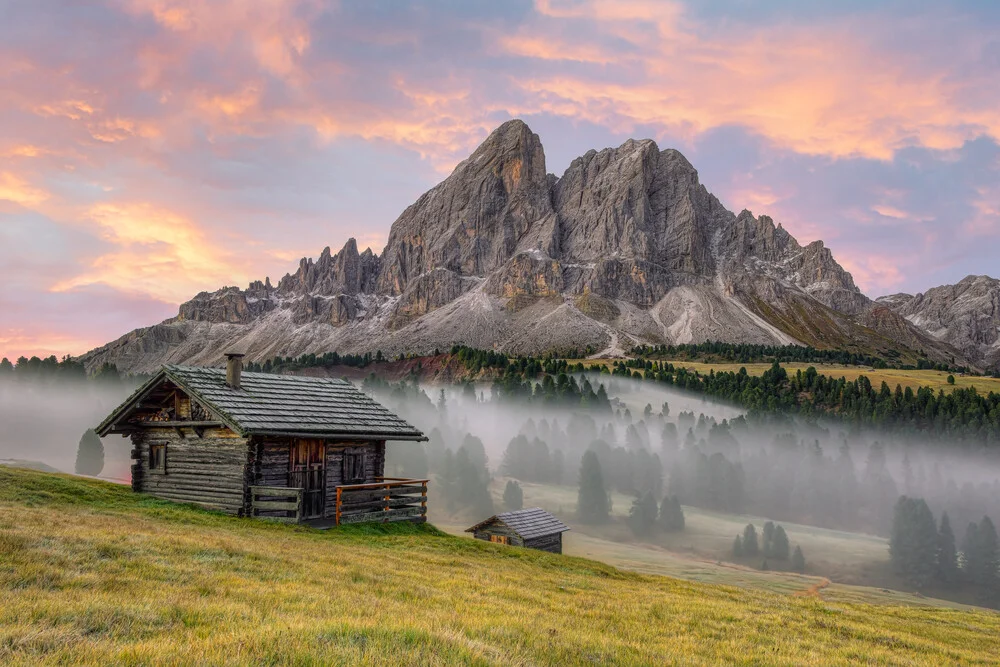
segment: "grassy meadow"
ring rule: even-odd
[[[883,380],[893,389],[898,385],[915,389],[925,386],[948,393],[955,388],[967,388],[974,387],[981,393],[1000,392],[1000,379],[982,376],[968,376],[955,374],[955,384],[951,385],[946,381],[949,373],[941,371],[923,370],[872,369],[868,367],[813,363],[781,363],[792,375],[798,370],[804,371],[811,366],[815,367],[819,373],[836,378],[843,377],[852,382],[862,375],[866,376],[877,388]],[[700,362],[681,360],[663,360],[676,366],[706,374],[713,370],[717,372],[736,372],[745,367],[750,376],[759,376],[771,367],[771,363],[742,363]],[[604,359],[589,359],[582,362],[587,366],[610,366],[614,360]]]
[[[1000,615],[989,612],[847,603],[625,572],[595,561],[494,545],[446,535],[429,526],[394,525],[320,531],[229,517],[132,494],[125,486],[0,466],[0,663],[15,665],[60,664],[144,665],[165,664],[714,664],[830,664],[854,662],[897,664],[985,663],[995,661]]]
[[[537,484],[520,481],[526,506],[541,506],[561,516],[573,529],[564,535],[564,553],[596,560],[630,571],[668,576],[698,582],[746,587],[793,595],[819,595],[822,599],[894,605],[941,606],[968,610],[969,605],[912,592],[907,584],[892,572],[886,539],[872,535],[835,530],[789,522],[778,522],[786,529],[792,546],[800,545],[807,557],[807,571],[803,574],[780,570],[786,563],[771,561],[769,571],[759,570],[759,558],[732,562],[730,556],[733,538],[749,523],[754,523],[759,532],[767,519],[760,516],[728,514],[685,505],[685,530],[677,533],[657,533],[645,540],[637,540],[622,520],[627,516],[633,497],[612,491],[612,522],[604,525],[582,525],[575,521],[577,487]],[[457,536],[463,536],[467,525],[445,515],[435,518],[432,507],[432,519],[439,528]],[[496,477],[490,486],[495,506],[500,509],[506,478]]]

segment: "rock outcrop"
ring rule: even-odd
[[[238,345],[258,359],[311,352],[426,351],[458,342],[525,353],[590,346],[613,354],[640,342],[684,343],[708,339],[886,350],[899,344],[943,360],[962,354],[892,312],[878,312],[820,240],[803,247],[769,216],[730,212],[700,183],[697,170],[675,149],[662,150],[651,140],[630,140],[618,147],[589,152],[573,161],[561,178],[547,173],[542,142],[523,122],[514,119],[500,126],[441,183],[424,194],[393,222],[385,249],[379,256],[350,239],[336,255],[324,248],[318,259],[302,259],[297,270],[272,286],[269,280],[198,295],[181,306],[177,318],[132,333],[83,357],[89,366],[111,360],[124,370],[150,370],[164,362],[216,363],[228,346]],[[978,331],[969,335],[977,341],[989,336]]]
[[[1000,280],[986,276],[969,275],[956,284],[936,287],[918,295],[898,294],[879,298],[878,303],[890,309],[937,340],[946,341],[960,350],[963,355],[974,363],[987,368],[1000,370]]]

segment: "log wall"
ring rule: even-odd
[[[363,483],[369,483],[374,482],[376,477],[381,477],[384,473],[385,451],[385,441],[357,443],[326,442],[326,516],[333,516],[336,511],[336,487],[343,484],[343,458],[346,453],[360,453],[364,455],[365,479]]]
[[[524,546],[530,548],[562,554],[562,533],[556,533],[551,535],[543,536],[524,541]]]
[[[504,536],[510,538],[510,545],[515,546],[525,546],[524,542],[521,537],[504,524],[498,523],[494,524],[481,529],[474,532],[474,538],[490,542],[491,535]]]
[[[179,433],[174,429],[160,429],[150,428],[133,435],[133,490],[172,501],[192,503],[233,514],[243,515],[247,501],[245,479],[248,473],[249,452],[247,440],[224,428],[206,429],[199,438],[191,428],[182,428]],[[163,471],[149,470],[149,447],[155,444],[166,445],[165,467]]]

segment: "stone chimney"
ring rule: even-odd
[[[236,352],[229,352],[225,354],[227,361],[226,383],[230,387],[237,390],[241,389],[241,378],[243,366],[243,361],[244,354]]]

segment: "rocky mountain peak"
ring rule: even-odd
[[[424,351],[458,342],[519,352],[542,352],[557,348],[595,346],[617,352],[637,342],[695,342],[708,339],[738,342],[884,346],[888,338],[943,359],[959,353],[913,327],[914,320],[881,303],[875,309],[821,240],[802,246],[773,218],[744,209],[736,216],[700,183],[698,172],[682,153],[647,139],[629,139],[618,146],[590,151],[572,161],[560,178],[547,173],[543,144],[525,122],[514,119],[495,129],[450,175],[407,207],[393,223],[383,254],[360,250],[352,237],[335,253],[327,246],[315,260],[306,258],[274,287],[268,281],[201,294],[181,306],[177,318],[126,337],[87,356],[88,364],[112,359],[124,369],[150,368],[152,349],[161,351],[161,360],[204,362],[219,341],[248,346],[255,355],[268,356],[331,351]],[[968,293],[993,293],[972,276],[954,288]]]

